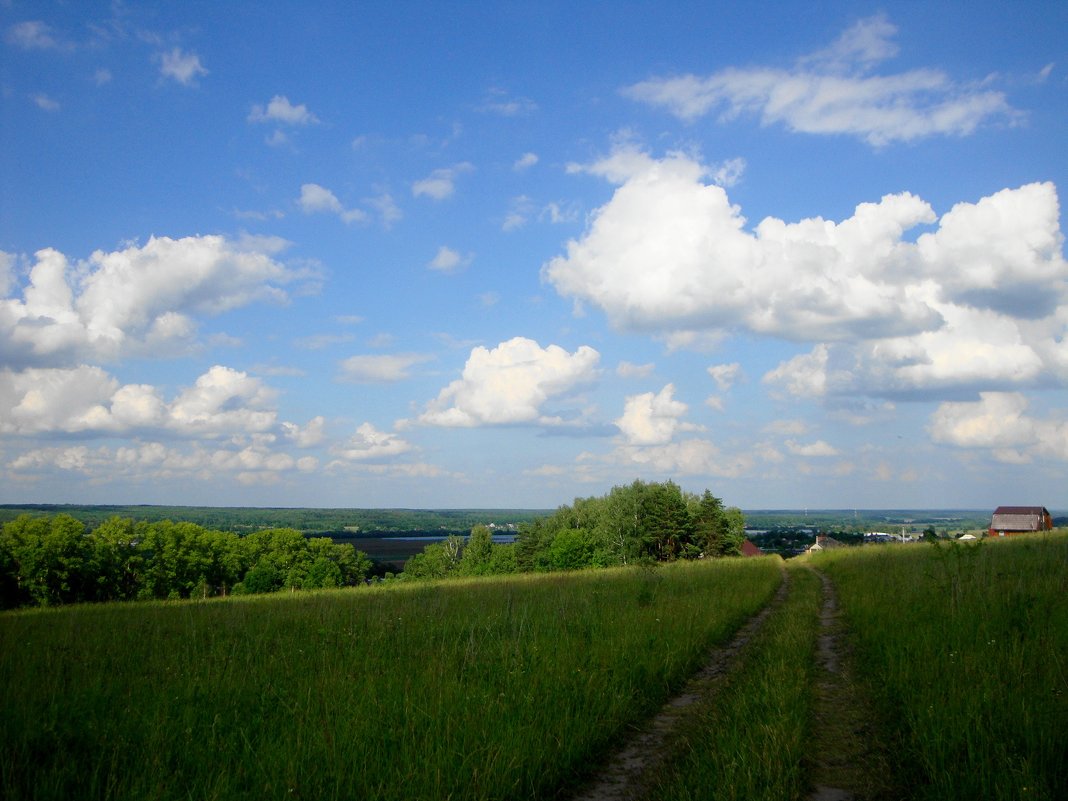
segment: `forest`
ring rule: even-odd
[[[244,534],[207,528],[192,522],[150,521],[113,516],[91,526],[68,514],[47,515],[23,513],[0,528],[0,608],[106,601],[194,598],[359,585],[373,573],[389,580],[412,581],[435,578],[569,570],[737,554],[744,538],[744,516],[738,508],[728,508],[707,489],[701,496],[683,491],[677,484],[636,482],[614,488],[604,496],[578,499],[548,515],[520,523],[513,543],[495,543],[489,526],[477,523],[466,537],[452,533],[410,558],[398,576],[375,567],[365,552],[327,537],[309,536],[293,528],[265,528]]]

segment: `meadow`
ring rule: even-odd
[[[814,566],[828,572],[836,584],[855,647],[860,673],[885,722],[884,739],[891,747],[895,773],[914,799],[1064,799],[1068,783],[1068,534],[1061,532],[966,544],[953,542],[936,545],[890,546],[827,551],[811,560]]]
[[[651,712],[696,668],[709,647],[722,641],[770,598],[782,578],[778,559],[682,562],[661,566],[194,601],[86,605],[0,614],[0,795],[6,799],[133,798],[489,799],[552,797],[582,774],[626,727]]]

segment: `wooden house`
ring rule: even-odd
[[[1040,531],[1047,531],[1053,528],[1052,518],[1049,511],[1045,507],[999,506],[993,513],[988,535],[992,537],[1000,537]]]

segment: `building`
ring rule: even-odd
[[[741,546],[741,555],[748,557],[762,556],[765,555],[764,551],[753,543],[747,538],[745,538]]]
[[[833,548],[845,547],[842,543],[829,536],[823,535],[817,535],[814,543],[805,552],[810,553]]]
[[[1053,530],[1052,518],[1049,511],[1044,507],[1000,506],[993,513],[988,535],[992,537],[996,536],[1000,537],[1032,532]]]

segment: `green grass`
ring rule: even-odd
[[[819,578],[809,570],[793,569],[789,595],[744,650],[741,663],[720,688],[687,715],[668,761],[655,777],[647,798],[674,801],[693,799],[799,799],[806,783],[802,763],[811,711],[810,685],[815,671],[814,652],[821,595]]]
[[[455,798],[550,798],[604,751],[625,726],[653,710],[690,674],[710,644],[722,641],[769,598],[780,580],[778,562],[769,559],[677,564],[651,571],[621,570],[195,602],[89,606],[0,614],[0,796],[13,801],[24,799]]]
[[[832,575],[857,648],[859,668],[891,729],[887,733],[899,777],[917,799],[1064,799],[1068,781],[1068,535],[1064,532],[969,545],[957,544],[871,547],[858,551],[827,551],[812,562]]]

